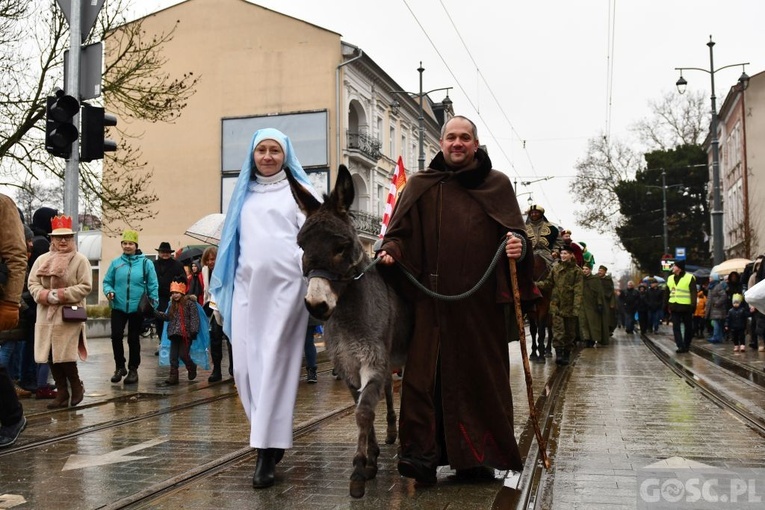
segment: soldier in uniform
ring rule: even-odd
[[[604,301],[603,316],[604,340],[600,341],[600,345],[608,345],[608,340],[615,330],[617,326],[616,307],[617,305],[614,290],[614,283],[612,277],[607,274],[607,267],[600,264],[597,274],[601,281],[603,289]]]
[[[602,281],[597,275],[592,273],[591,269],[587,264],[582,268],[583,276],[582,306],[579,320],[581,337],[587,347],[594,347],[596,342],[600,343],[607,342],[608,336],[603,327],[602,317],[605,306]]]
[[[567,365],[570,361],[570,356],[577,334],[577,319],[581,310],[582,301],[583,279],[582,271],[576,264],[573,251],[570,246],[562,246],[560,250],[560,261],[543,281],[538,283],[539,289],[552,288],[550,312],[553,319],[553,345],[556,351],[556,363],[560,365]]]
[[[548,221],[544,214],[545,210],[542,206],[533,203],[527,211],[527,217],[525,225],[527,236],[531,244],[534,254],[539,254],[546,262],[548,267],[553,264],[553,251],[559,251],[563,243],[560,237],[558,228]]]

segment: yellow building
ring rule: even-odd
[[[175,77],[190,72],[201,79],[180,118],[172,123],[155,123],[121,118],[119,122],[132,133],[142,133],[139,148],[153,173],[153,190],[159,198],[152,219],[141,222],[139,246],[146,255],[153,257],[160,242],[167,241],[175,248],[199,243],[183,233],[196,220],[210,213],[226,212],[229,197],[254,131],[261,127],[277,127],[289,135],[295,145],[298,157],[320,191],[328,192],[339,162],[347,165],[353,175],[357,194],[355,204],[361,237],[370,242],[376,237],[395,161],[402,155],[408,173],[417,168],[419,153],[419,94],[394,93],[402,88],[360,48],[343,42],[340,34],[242,0],[188,0],[142,19],[147,38],[169,30],[180,20],[173,39],[161,49],[167,61],[165,70]],[[442,119],[451,113],[451,102],[433,103],[427,95],[424,102],[423,149],[426,164],[438,151],[438,138]],[[103,238],[101,259],[103,268],[121,253],[118,237]],[[118,232],[124,225],[109,225]]]

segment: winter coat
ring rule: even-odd
[[[648,304],[649,311],[656,311],[661,310],[664,304],[664,291],[660,287],[656,286],[657,287],[649,287],[647,291],[647,295],[646,300]]]
[[[62,278],[38,275],[39,267],[52,256],[53,251],[39,257],[31,268],[28,284],[29,290],[37,305],[34,353],[36,363],[47,363],[52,352],[52,363],[76,362],[79,358],[83,360],[87,358],[86,322],[63,322],[61,305],[74,305],[86,307],[85,299],[92,289],[92,268],[86,256],[80,253],[75,253],[69,264],[65,274]],[[54,305],[48,303],[48,295],[52,289],[56,289],[61,304]],[[62,287],[51,281],[55,279],[65,282],[66,286]]]
[[[153,262],[157,277],[158,285],[158,295],[161,300],[169,301],[170,295],[170,284],[177,279],[185,280],[187,276],[182,264],[178,260],[171,258],[165,259],[159,258]]]
[[[111,262],[103,281],[103,288],[104,296],[114,292],[114,298],[111,302],[112,308],[128,314],[137,312],[142,293],[146,291],[155,309],[158,304],[158,281],[154,266],[143,254],[129,255],[123,254]]]
[[[573,258],[566,262],[561,261],[553,267],[546,278],[537,284],[540,290],[548,289],[552,289],[550,308],[550,314],[565,317],[578,317],[581,311],[582,301],[583,274]]]
[[[727,295],[725,289],[725,284],[721,282],[710,282],[706,307],[706,317],[711,320],[725,320],[727,309]]]
[[[608,329],[603,327],[603,323],[602,316],[605,305],[605,301],[603,295],[603,287],[600,278],[594,274],[590,274],[590,276],[583,276],[582,304],[580,314],[580,321],[581,339],[588,341],[593,341],[604,343],[608,341]]]
[[[694,317],[705,317],[706,313],[707,298],[702,290],[697,293],[697,303],[696,308],[694,313]]]
[[[620,298],[622,301],[624,306],[625,312],[629,314],[633,314],[637,311],[638,305],[640,298],[638,290],[634,288],[627,288],[621,292]]]
[[[728,310],[725,322],[725,329],[732,331],[745,331],[747,326],[747,320],[750,314],[747,306],[742,304],[737,307],[732,307]]]
[[[167,337],[172,338],[175,336],[192,340],[197,337],[200,327],[200,319],[196,304],[197,302],[197,296],[189,294],[181,297],[177,305],[171,298],[169,307],[167,312],[154,311],[155,316],[167,322]]]

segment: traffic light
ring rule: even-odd
[[[73,122],[73,117],[79,112],[79,102],[74,97],[64,94],[62,90],[57,90],[55,96],[48,96],[46,99],[46,128],[45,147],[48,152],[54,156],[67,159],[71,156],[72,144],[78,138],[78,131]]]
[[[105,113],[104,108],[92,106],[87,103],[83,103],[81,114],[81,130],[82,134],[80,142],[80,160],[87,162],[104,158],[104,152],[112,152],[117,150],[117,145],[115,141],[109,139],[105,139],[105,128],[111,126],[117,126],[117,120],[115,116]]]

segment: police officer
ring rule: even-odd
[[[673,327],[673,333],[677,347],[676,352],[681,353],[689,352],[690,347],[693,336],[693,313],[696,307],[697,294],[695,277],[690,273],[685,273],[685,261],[676,261],[672,268],[672,274],[667,281],[667,301]],[[682,331],[681,324],[686,328]]]

